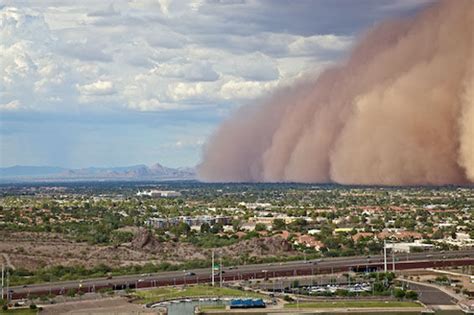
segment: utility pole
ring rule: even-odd
[[[4,264],[2,264],[1,279],[1,298],[3,301],[4,293]]]
[[[6,295],[6,299],[7,303],[8,303],[10,299],[9,284],[9,269],[7,269],[6,274],[6,286],[7,290]]]
[[[386,242],[384,239],[384,271],[386,274],[387,270],[387,251]]]
[[[214,287],[215,282],[214,273],[214,250],[212,250],[212,261],[211,268],[212,286]]]
[[[395,262],[394,247],[392,242],[392,249],[391,247],[392,257],[392,271],[395,272],[396,270]]]
[[[219,278],[220,282],[220,287],[222,287],[222,279],[223,281],[222,276],[223,270],[222,263],[222,259],[220,256],[219,260],[220,264],[219,262],[219,269],[220,273],[219,271],[220,280]]]

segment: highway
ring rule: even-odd
[[[31,285],[11,287],[11,295],[13,299],[23,298],[31,295],[64,294],[70,289],[80,290],[84,292],[92,292],[106,288],[116,289],[135,288],[142,288],[171,285],[202,283],[211,283],[211,268],[164,272],[149,274],[118,276],[109,279],[105,278],[99,278],[38,284]],[[222,281],[231,281],[266,278],[315,275],[326,273],[356,271],[360,272],[377,270],[382,271],[384,267],[382,254],[372,256],[362,256],[327,258],[312,260],[265,264],[242,265],[233,267],[223,267]],[[390,272],[395,264],[395,270],[400,270],[448,266],[474,265],[474,249],[446,252],[428,252],[404,254],[397,254],[392,262],[392,256],[387,257],[387,268]],[[219,281],[220,277],[216,275],[215,280]]]

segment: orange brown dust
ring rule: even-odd
[[[326,70],[316,78],[308,76],[291,86],[279,89],[260,104],[242,107],[211,136],[203,151],[203,159],[198,168],[199,178],[204,181],[233,182],[292,182],[390,185],[445,184],[469,184],[474,182],[474,0],[457,0],[437,3],[413,17],[382,23],[367,32],[355,45],[347,60]]]

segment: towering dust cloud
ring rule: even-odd
[[[474,181],[474,0],[457,0],[438,3],[412,18],[384,23],[369,31],[355,46],[347,61],[324,72],[317,78],[306,78],[292,87],[279,90],[261,105],[242,107],[233,117],[223,123],[207,144],[198,172],[201,179],[207,181],[261,181],[334,182],[348,184],[412,185],[417,184],[466,184]]]

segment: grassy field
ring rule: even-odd
[[[307,302],[299,303],[299,308],[386,308],[409,307],[421,307],[419,303],[414,302],[394,301],[365,301],[335,301]],[[284,305],[285,308],[296,308],[298,307],[297,303],[292,302]]]
[[[191,286],[183,289],[167,287],[169,288],[159,288],[148,290],[136,290],[135,295],[139,297],[143,303],[157,302],[163,300],[194,297],[225,297],[223,296],[235,297],[262,298],[266,296],[251,292],[242,291],[237,289],[225,288],[207,286],[203,285]]]

